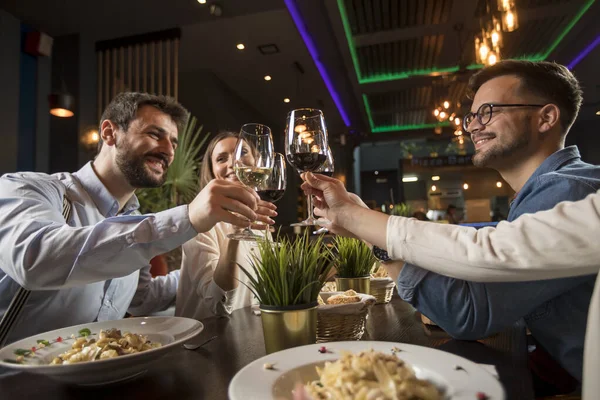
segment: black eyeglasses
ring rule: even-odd
[[[492,117],[494,107],[536,107],[540,108],[546,105],[534,104],[506,104],[484,103],[479,108],[476,113],[470,112],[463,117],[463,130],[468,133],[470,133],[468,129],[470,125],[474,120],[476,118],[481,125],[487,125],[490,121]]]

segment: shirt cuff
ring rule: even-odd
[[[196,236],[197,234],[189,219],[187,204],[177,207],[156,213],[146,218],[142,224],[133,234],[133,240],[128,240],[128,244],[138,243],[136,244],[151,243],[164,251],[168,251],[181,245]]]
[[[406,242],[406,232],[407,234],[406,224],[410,219],[404,217],[390,216],[387,223],[386,244],[389,257],[394,260],[403,260],[405,256],[404,249]]]
[[[414,296],[418,286],[428,273],[428,271],[419,267],[406,263],[400,273],[397,282],[397,288],[399,296],[405,301],[411,304],[415,303]]]

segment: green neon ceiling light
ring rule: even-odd
[[[411,130],[428,129],[434,128],[438,126],[450,126],[450,123],[448,121],[440,123],[418,124],[402,125],[376,126],[374,124],[370,107],[366,94],[363,94],[362,97],[372,133],[379,133],[401,131]]]
[[[364,84],[396,80],[405,79],[415,76],[431,75],[458,72],[459,66],[443,68],[435,68],[380,74],[369,77],[363,77],[361,72],[357,54],[344,0],[337,0],[339,10],[355,71],[359,83]],[[551,44],[544,52],[531,55],[522,56],[514,59],[534,61],[541,61],[546,60],[564,38],[587,11],[596,0],[588,0],[575,16]],[[472,64],[466,67],[470,70],[480,69],[484,66],[480,64]]]
[[[358,81],[361,84],[390,81],[395,80],[406,79],[415,76],[432,75],[459,72],[459,66],[440,68],[422,69],[395,73],[381,74],[366,78],[362,77],[361,71],[350,25],[348,18],[344,0],[337,0],[338,6],[340,13],[351,56]],[[534,61],[542,61],[548,58],[549,56],[593,4],[596,0],[588,0],[571,21],[546,50],[545,52],[514,58],[517,59]],[[375,126],[372,117],[371,109],[366,94],[362,94],[363,101],[372,133],[376,133],[400,131],[435,128],[437,126],[450,126],[450,122],[427,124],[394,125],[386,126]],[[470,64],[465,69],[472,70],[481,69],[485,65],[479,64]]]

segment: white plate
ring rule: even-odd
[[[231,400],[274,399],[291,399],[295,384],[300,382],[305,383],[318,379],[315,369],[326,361],[338,360],[340,351],[349,351],[354,353],[370,349],[386,353],[392,353],[399,349],[396,355],[413,367],[418,378],[428,380],[445,391],[446,399],[459,400],[475,400],[478,392],[485,393],[490,400],[500,400],[505,398],[504,391],[498,379],[475,363],[447,352],[425,347],[399,343],[371,341],[348,341],[309,345],[289,349],[268,355],[251,363],[238,372],[231,382],[229,388],[229,396]],[[274,364],[274,370],[264,370],[264,363]],[[328,351],[323,354],[318,351],[324,345]]]
[[[164,355],[169,351],[197,335],[204,329],[203,324],[193,319],[177,317],[144,317],[110,321],[106,321],[80,325],[47,332],[18,341],[0,349],[0,367],[45,375],[54,379],[81,385],[98,385],[112,383],[135,377],[146,372],[148,365]],[[49,365],[53,358],[70,349],[74,341],[71,335],[79,336],[78,331],[87,327],[96,338],[101,329],[117,328],[123,333],[128,332],[146,335],[150,341],[161,343],[161,347],[134,354],[120,356],[115,358],[65,365]],[[22,364],[14,364],[6,360],[16,360],[15,350],[20,349],[31,350],[34,346],[36,350],[30,355],[24,357]],[[46,340],[52,345],[39,348],[38,340]]]

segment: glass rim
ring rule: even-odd
[[[268,126],[264,124],[260,123],[246,123],[241,126],[240,131],[239,133],[242,134],[243,133],[247,135],[260,136],[264,136],[273,134],[272,133],[272,129]],[[244,127],[248,126],[252,126],[250,125],[265,127],[268,131],[268,133],[256,133],[248,132],[244,130]]]
[[[319,116],[323,116],[323,112],[321,109],[309,108],[297,108],[299,109],[294,109],[288,112],[288,116],[289,116],[293,113],[300,111],[318,112],[318,115],[315,115],[307,118],[313,118]]]

